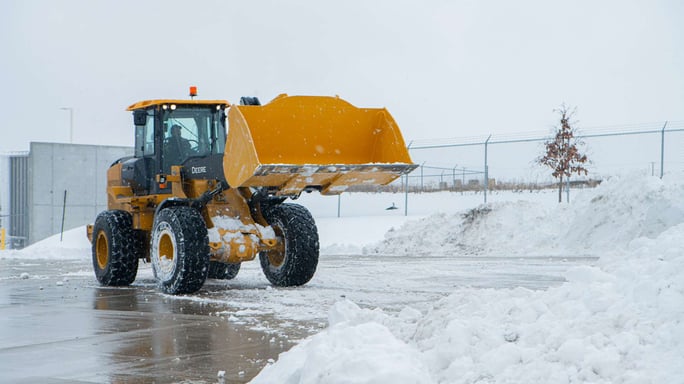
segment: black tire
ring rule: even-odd
[[[229,263],[231,264],[211,261],[209,267],[208,278],[215,279],[228,280],[232,279],[236,277],[240,269],[241,263]]]
[[[263,213],[266,220],[272,227],[275,232],[280,244],[276,249],[259,253],[260,261],[262,269],[266,277],[273,285],[283,287],[304,285],[313,277],[317,266],[319,255],[319,242],[317,229],[313,217],[305,207],[295,204],[281,204],[276,206],[266,208]]]
[[[171,207],[162,209],[155,217],[151,235],[150,254],[154,275],[161,290],[169,294],[180,294],[197,292],[203,285],[208,275],[210,252],[206,225],[199,211],[189,207]]]
[[[95,275],[99,283],[104,286],[126,286],[131,284],[136,278],[138,267],[138,260],[142,253],[138,235],[132,228],[132,219],[130,213],[120,210],[102,211],[96,218],[93,229],[92,258]]]

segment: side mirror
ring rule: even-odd
[[[145,126],[147,122],[147,111],[145,110],[135,110],[133,113],[134,121],[134,125],[137,126]]]

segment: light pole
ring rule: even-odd
[[[72,107],[61,107],[60,110],[67,110],[69,111],[70,123],[70,140],[69,142],[73,144],[73,117],[74,111]]]

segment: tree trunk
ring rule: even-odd
[[[563,202],[562,201],[562,194],[563,178],[564,177],[560,176],[559,183],[558,200],[559,203]]]

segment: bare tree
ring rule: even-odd
[[[564,178],[568,178],[574,173],[587,175],[588,171],[585,166],[588,162],[587,156],[579,151],[578,146],[585,144],[575,136],[576,132],[576,121],[570,121],[577,109],[575,108],[571,110],[563,103],[560,108],[554,111],[559,113],[560,117],[560,125],[556,129],[555,137],[545,143],[545,154],[536,161],[540,164],[546,166],[552,169],[552,177],[559,179],[558,202],[562,202],[562,187]]]

